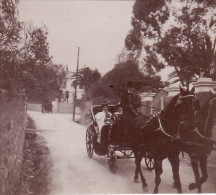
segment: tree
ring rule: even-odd
[[[18,12],[17,5],[19,1],[17,0],[3,0],[1,1],[0,2],[0,89],[7,93],[10,98],[15,94],[19,93],[23,93],[22,88],[20,81],[20,77],[19,70],[20,70],[18,61],[19,57],[19,52],[20,52],[19,48],[22,40],[21,31],[22,33],[22,23],[18,21]]]
[[[29,25],[26,29],[24,45],[21,49],[20,60],[21,67],[22,71],[21,72],[24,83],[24,87],[30,99],[45,100],[51,100],[55,99],[58,95],[62,83],[65,76],[65,71],[62,65],[53,64],[52,58],[49,54],[49,45],[47,39],[48,32],[45,26],[40,27],[36,27]]]
[[[18,11],[17,6],[20,0],[1,0],[0,3],[0,87],[1,91],[7,92],[10,97],[19,94],[26,94],[30,99],[35,98],[39,100],[44,98],[53,100],[59,91],[65,72],[62,65],[53,64],[52,58],[49,54],[49,46],[47,39],[48,32],[46,26],[39,27],[35,27],[31,24],[27,24],[23,23],[18,20]]]
[[[133,13],[132,24],[133,28],[126,38],[126,46],[134,55],[143,57],[143,64],[147,71],[151,73],[154,73],[168,65],[169,66],[174,66],[175,72],[172,76],[177,75],[182,84],[188,86],[190,82],[203,75],[212,77],[212,71],[215,70],[215,61],[216,57],[215,48],[216,41],[215,37],[216,27],[215,22],[216,5],[214,1],[210,0],[203,1],[197,0],[188,0],[184,1],[178,0],[173,1],[165,0],[147,0],[143,1],[136,1],[133,8]]]
[[[28,60],[33,62],[36,65],[46,66],[51,64],[51,58],[52,58],[49,54],[49,44],[47,41],[48,31],[45,25],[44,25],[41,27],[35,27],[31,24],[30,24],[26,27],[25,38],[25,43],[22,49],[22,56],[24,60]]]
[[[17,47],[20,40],[21,23],[19,22],[17,18],[18,16],[17,4],[19,3],[19,0],[1,0],[0,5],[0,16],[1,14],[0,21],[0,51],[5,50],[15,50]]]
[[[149,91],[156,91],[160,88],[162,88],[167,84],[162,82],[159,76],[151,75],[144,75],[140,70],[137,62],[133,59],[129,59],[124,62],[120,62],[116,64],[114,68],[102,77],[95,85],[91,87],[91,97],[95,98],[98,97],[102,97],[100,96],[111,98],[120,98],[122,91],[126,89],[129,81],[133,81],[133,82],[138,84],[134,87],[137,92]]]
[[[88,67],[86,67],[79,69],[79,70],[77,75],[75,74],[73,77],[75,80],[76,76],[77,76],[77,86],[78,84],[80,87],[85,89],[85,93],[88,98],[89,94],[89,90],[91,86],[95,84],[95,82],[99,80],[101,77],[101,75],[97,69],[93,70]],[[76,79],[73,83],[74,87],[76,84]]]

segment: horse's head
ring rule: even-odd
[[[163,125],[168,134],[173,135],[177,135],[180,133],[179,130],[179,126],[183,126],[184,124],[184,129],[187,128],[194,128],[196,119],[195,112],[195,98],[194,96],[195,88],[192,88],[192,90],[186,90],[180,87],[180,93],[174,97],[172,99],[168,105],[165,108],[161,115],[161,117],[163,121]]]
[[[180,90],[179,99],[176,105],[176,107],[178,110],[178,111],[182,116],[187,117],[188,120],[193,115],[195,111],[195,96],[194,91],[195,93],[195,87],[193,87],[191,91],[188,89],[186,89],[186,90],[180,87]]]
[[[195,96],[194,91],[195,93],[195,87],[193,87],[191,91],[188,89],[186,89],[186,90],[180,87],[179,102],[176,106],[176,109],[180,117],[179,118],[179,124],[180,136],[183,137],[187,136],[188,133],[194,131],[197,127],[196,109],[196,105],[197,103],[195,100]]]

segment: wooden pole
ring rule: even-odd
[[[78,51],[77,62],[76,74],[75,87],[74,99],[73,114],[73,121],[75,121],[75,114],[76,106],[77,92],[77,77],[79,66],[79,55],[80,47],[78,47]]]

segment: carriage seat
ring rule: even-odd
[[[95,118],[95,115],[98,113],[103,111],[103,107],[100,105],[96,105],[91,107],[92,119],[94,127],[96,132],[99,133],[99,127],[97,122]],[[113,105],[108,105],[108,111],[113,114],[115,111],[115,106]],[[106,126],[107,125],[103,125],[103,126],[101,130]]]
[[[92,106],[92,114],[95,116],[98,112],[102,112],[103,108],[101,105],[94,105],[96,106]],[[115,105],[108,105],[108,111],[112,113],[112,115],[115,111]]]
[[[96,125],[97,123],[95,119],[95,115],[99,112],[102,112],[103,108],[101,105],[94,105],[96,106],[92,106],[91,111],[91,112],[93,116],[93,121]],[[108,111],[113,114],[114,114],[115,110],[115,105],[108,105]]]

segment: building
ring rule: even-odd
[[[75,80],[75,72],[72,72],[67,70],[66,73],[66,74],[65,78],[61,87],[62,92],[63,92],[61,100],[61,102],[64,102],[73,103],[74,101],[75,87],[74,89],[73,83]],[[84,94],[84,89],[83,89],[78,86],[77,87],[77,99],[81,99]]]

